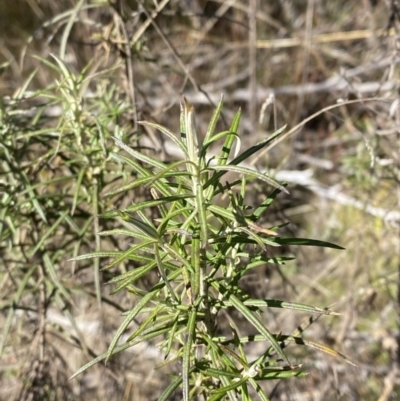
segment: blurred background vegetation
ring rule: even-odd
[[[76,255],[102,249],[125,249],[129,245],[116,238],[103,239],[94,234],[114,223],[97,219],[98,214],[115,206],[127,205],[149,195],[144,189],[112,201],[103,196],[117,185],[135,178],[108,156],[114,149],[111,135],[147,148],[164,160],[171,160],[177,155],[173,145],[151,130],[137,126],[137,120],[157,121],[178,133],[180,100],[184,94],[195,107],[199,126],[204,128],[221,94],[225,97],[226,122],[240,106],[243,111],[241,134],[243,143],[252,145],[286,123],[289,129],[329,105],[339,105],[318,115],[253,163],[261,170],[268,169],[277,179],[288,182],[291,195],[282,197],[268,219],[269,225],[291,222],[285,229],[295,235],[334,242],[345,247],[346,251],[286,249],[298,259],[283,266],[265,266],[243,282],[260,296],[331,307],[342,316],[322,318],[305,332],[303,337],[327,344],[351,358],[357,368],[308,348],[288,350],[292,361],[302,361],[310,375],[270,386],[271,400],[395,400],[399,398],[400,336],[399,327],[400,183],[399,38],[400,10],[396,0],[331,1],[313,0],[242,1],[218,0],[16,0],[0,2],[0,365],[0,400],[154,400],[168,381],[168,368],[153,369],[164,361],[154,343],[113,358],[107,366],[99,364],[71,382],[67,379],[81,366],[106,349],[123,313],[133,301],[124,294],[110,295],[111,271],[102,271],[98,261],[77,265],[67,260]],[[270,332],[293,331],[302,321],[298,314],[268,312],[265,317]],[[271,190],[254,183],[254,203]],[[341,107],[341,100],[360,100]],[[119,273],[130,267],[122,263]]]

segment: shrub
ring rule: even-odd
[[[284,186],[265,174],[243,165],[248,158],[276,140],[285,128],[280,129],[268,138],[240,153],[240,138],[238,134],[240,111],[236,114],[228,130],[216,133],[216,125],[222,109],[222,100],[215,110],[202,144],[196,130],[193,107],[185,100],[181,107],[180,137],[158,124],[140,122],[160,131],[181,150],[182,159],[172,162],[162,162],[136,148],[128,146],[119,138],[113,138],[120,151],[112,155],[117,161],[130,167],[136,175],[135,180],[108,193],[109,197],[140,187],[148,190],[152,199],[134,203],[126,208],[105,212],[101,217],[105,219],[120,219],[120,228],[99,232],[101,236],[123,235],[133,239],[133,244],[126,250],[94,252],[73,258],[74,261],[103,257],[113,260],[103,270],[109,270],[126,260],[134,261],[137,267],[115,276],[109,282],[115,286],[113,293],[123,290],[128,291],[136,299],[135,306],[124,314],[125,318],[116,332],[107,352],[80,369],[75,376],[94,364],[139,343],[161,337],[161,347],[169,361],[182,360],[181,370],[158,400],[168,400],[175,390],[182,386],[183,399],[188,400],[200,396],[209,401],[216,401],[224,398],[252,400],[255,393],[263,400],[269,399],[259,382],[305,375],[298,365],[291,364],[284,350],[287,343],[308,344],[338,356],[342,355],[323,346],[302,340],[300,332],[289,334],[271,333],[263,323],[262,316],[264,308],[285,308],[314,313],[318,315],[334,313],[325,309],[273,299],[254,299],[241,288],[241,279],[251,270],[258,266],[268,264],[284,264],[288,256],[270,256],[270,248],[286,245],[341,247],[317,240],[279,236],[278,227],[261,227],[258,222],[281,192],[289,193]],[[252,180],[261,180],[273,188],[271,194],[256,208],[249,206],[244,202]],[[255,334],[241,337],[233,323],[227,330],[222,324],[224,311],[230,313],[234,309],[248,321]],[[265,349],[256,360],[249,360],[244,346],[262,341]],[[140,279],[156,270],[160,280],[149,289],[142,286]],[[123,345],[119,341],[134,319],[140,323]],[[212,156],[209,149],[220,141],[224,142],[217,156]],[[232,181],[225,181],[228,172],[235,177]]]

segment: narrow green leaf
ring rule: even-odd
[[[358,366],[354,363],[347,357],[341,353],[325,345],[301,338],[302,337],[297,337],[287,336],[287,338],[284,337],[286,336],[282,336],[285,342],[285,343],[292,342],[293,342],[299,345],[306,345],[310,347],[314,348],[325,353],[334,357],[342,359],[351,365],[356,367]]]
[[[124,220],[130,223],[140,230],[142,233],[155,240],[158,240],[159,238],[157,230],[151,225],[141,220],[137,219],[133,217],[128,213],[124,211],[119,210],[114,213],[114,211],[104,213],[104,214],[100,215],[100,217],[107,218],[114,217],[118,215]]]
[[[138,187],[142,187],[148,185],[154,181],[154,176],[153,172],[145,177],[139,178],[130,183],[106,193],[104,196],[106,197],[110,197],[122,192],[127,192],[127,191]],[[188,171],[171,171],[173,172],[168,172],[159,179],[155,184],[156,188],[158,189],[161,183],[167,183],[167,179],[173,177],[173,178],[182,177],[187,177],[191,175]],[[167,196],[171,196],[173,195],[169,190],[167,194],[160,191],[163,195]],[[181,188],[188,190],[189,186]],[[122,157],[120,154],[118,157]],[[162,186],[164,189],[164,184]]]
[[[148,258],[151,262],[141,267],[136,267],[132,270],[127,271],[124,273],[120,275],[114,277],[107,282],[108,284],[112,284],[117,283],[121,281],[128,280],[135,280],[137,275],[143,275],[142,271],[147,272],[149,268],[150,269],[156,267],[156,262],[152,259]]]
[[[78,261],[88,259],[104,257],[108,257],[112,258],[117,257],[123,253],[122,251],[102,251],[98,252],[94,252],[77,256],[72,258],[68,259],[68,261]]]
[[[237,230],[246,233],[249,238],[254,240],[261,248],[265,249],[265,245],[264,244],[265,238],[262,238],[258,235],[246,227],[238,227]],[[269,240],[268,242],[270,242]]]
[[[215,337],[211,338],[208,334],[204,334],[200,332],[199,334],[204,342],[211,351],[211,355],[212,361],[214,366],[225,367],[225,371],[231,371],[237,375],[238,371],[233,361],[227,357],[223,351],[220,346],[220,339]]]
[[[43,234],[38,242],[35,247],[31,250],[30,249],[29,256],[31,257],[40,249],[44,246],[45,241],[50,237],[65,218],[69,213],[69,211],[64,211],[52,226]]]
[[[248,216],[249,220],[254,221],[252,222],[257,222],[259,219],[263,214],[270,206],[281,191],[278,189],[274,189],[274,191],[262,202],[260,206],[258,206],[251,216]],[[285,185],[287,184],[282,184]]]
[[[206,248],[208,240],[208,227],[206,213],[206,204],[203,193],[203,189],[201,184],[198,184],[196,190],[196,199],[197,203],[196,207],[198,212],[198,220],[200,225],[201,243],[201,248],[204,249]]]
[[[102,236],[109,236],[122,235],[137,238],[143,240],[149,240],[149,236],[147,234],[143,234],[142,232],[124,229],[113,229],[111,230],[98,232],[97,235]]]
[[[142,187],[146,185],[148,182],[152,181],[153,177],[154,176],[150,175],[145,177],[139,178],[130,183],[117,188],[104,194],[104,197],[109,197],[113,196],[122,192],[127,192],[127,191],[138,187]],[[119,157],[121,155],[118,155],[118,159]]]
[[[124,261],[125,259],[129,259],[129,256],[136,253],[140,250],[154,243],[156,241],[152,240],[148,240],[150,241],[145,241],[133,246],[126,251],[122,253],[112,262],[106,266],[102,268],[103,271],[108,270]]]
[[[139,336],[142,332],[144,332],[148,325],[152,323],[156,320],[158,314],[161,314],[162,310],[166,307],[165,306],[161,304],[157,304],[155,308],[153,308],[152,313],[150,313],[148,317],[141,323],[139,327],[135,329],[134,333],[127,339],[127,343],[133,340]],[[166,323],[165,320],[164,323]]]
[[[227,164],[228,160],[231,150],[232,146],[237,135],[238,128],[241,116],[241,110],[239,110],[235,115],[230,128],[229,130],[229,134],[226,139],[219,156],[218,163],[219,166],[223,166]]]
[[[180,139],[174,134],[165,127],[158,124],[144,121],[138,121],[138,125],[139,124],[147,126],[154,128],[158,130],[167,136],[174,144],[178,146],[186,157],[188,157],[188,153],[187,148],[181,139]]]
[[[194,107],[189,105],[185,98],[185,118],[186,136],[187,144],[188,158],[196,167],[198,164],[198,156],[199,158],[198,149],[198,138],[196,130],[195,121],[195,116]],[[188,170],[194,175],[196,175],[196,172],[192,165],[188,165]]]
[[[154,252],[158,268],[161,276],[164,282],[168,289],[171,296],[176,303],[178,303],[178,299],[167,277],[164,267],[162,259],[160,255],[159,248],[159,244],[155,242],[154,247]]]
[[[123,282],[110,292],[110,296],[111,295],[115,294],[133,283],[142,277],[157,266],[155,261],[146,265],[125,273],[122,275],[114,278],[108,282],[110,284],[118,282],[123,280]]]
[[[233,372],[238,373],[238,370],[231,359],[227,357],[220,347],[216,344],[210,339],[205,336],[203,336],[207,343],[210,348],[211,358],[213,365],[224,368],[224,370],[232,369]],[[229,378],[222,374],[219,378],[220,381],[223,386],[227,386],[232,382]],[[237,401],[236,395],[236,391],[228,391],[227,395],[230,401]]]
[[[59,90],[61,90],[65,97],[75,92],[78,88],[76,75],[72,74],[64,60],[51,52],[51,57],[55,60],[59,67],[59,71],[62,75],[63,79],[59,85]]]
[[[245,318],[269,341],[274,349],[283,360],[289,365],[290,364],[286,356],[282,350],[279,344],[271,333],[266,329],[261,321],[257,318],[255,314],[244,305],[234,294],[230,294],[218,284],[214,281],[213,286],[219,291],[224,294],[225,292],[229,300],[236,309],[240,311]]]
[[[119,147],[124,150],[130,155],[134,158],[150,165],[151,166],[164,170],[167,166],[163,163],[162,163],[151,157],[145,155],[131,148],[125,144],[119,139],[115,137],[113,137],[114,140],[118,147]]]
[[[242,153],[232,160],[229,164],[232,165],[237,165],[262,149],[270,143],[280,135],[286,127],[286,125],[279,129],[273,134],[268,138],[261,141],[257,144],[251,147]]]
[[[33,206],[36,210],[36,211],[42,220],[47,224],[47,219],[45,213],[42,208],[39,202],[38,201],[38,197],[31,185],[31,184],[25,172],[21,170],[20,173],[23,179],[25,186],[26,187],[31,201]]]
[[[132,341],[133,342],[128,342],[115,347],[113,351],[113,355],[121,352],[142,342],[148,341],[154,338],[169,332],[170,327],[165,327],[161,328],[157,328],[156,330],[152,330],[147,333],[139,338]],[[71,376],[69,380],[71,380],[79,375],[85,371],[92,366],[99,362],[108,358],[109,356],[107,351],[83,366]]]
[[[158,181],[162,178],[171,176],[175,177],[179,176],[179,170],[176,170],[176,168],[184,164],[187,165],[192,165],[196,170],[198,166],[189,160],[183,160],[173,163],[172,163],[165,169],[153,176],[153,178],[147,185],[151,187],[153,183]],[[183,175],[191,175],[189,171],[188,171]],[[171,173],[170,170],[175,170],[175,171]]]
[[[13,99],[19,100],[23,99],[26,92],[33,79],[36,74],[38,69],[36,68],[28,77],[22,84],[13,96]],[[18,109],[16,112],[20,112]]]
[[[187,148],[186,121],[186,100],[184,97],[183,100],[180,104],[180,128],[181,138],[184,143],[186,146]]]
[[[186,219],[188,218],[189,214],[189,212],[193,211],[193,210],[192,206],[184,206],[186,207],[181,207],[175,210],[170,211],[167,215],[163,218],[158,227],[158,231],[160,236],[164,235],[166,231],[172,230],[171,231],[172,233],[174,229],[180,229],[180,223],[176,223],[172,221],[173,218],[182,216]],[[174,227],[168,228],[168,227],[169,224],[173,226]],[[175,224],[179,224],[176,227]],[[183,231],[181,231],[183,236]]]
[[[133,204],[132,205],[120,210],[113,210],[105,212],[100,215],[101,218],[112,218],[118,216],[122,217],[125,220],[130,222],[136,226],[138,226],[137,223],[138,220],[130,216],[127,212],[132,213],[141,210],[159,206],[165,204],[188,199],[195,198],[195,195],[187,194],[182,194],[178,195],[169,196]],[[139,220],[141,226],[142,225],[145,224]],[[151,231],[145,230],[149,232]]]
[[[249,381],[255,390],[262,401],[270,401],[270,400],[267,395],[256,381],[254,378],[249,378]]]
[[[263,255],[259,255],[254,257],[253,257],[250,262],[245,267],[246,269],[250,269],[268,263],[284,265],[286,261],[290,261],[296,259],[293,257],[286,257],[282,256],[272,257],[266,257]]]
[[[190,275],[190,288],[192,300],[196,300],[200,292],[201,282],[200,284],[201,276],[201,246],[200,239],[198,233],[195,233],[191,240],[191,264],[193,268],[189,269]]]
[[[213,114],[210,120],[209,126],[208,126],[205,138],[203,143],[206,144],[210,141],[213,136],[216,126],[217,123],[221,113],[223,104],[223,96],[222,94],[219,102],[217,106],[214,110]]]
[[[190,199],[195,198],[195,195],[184,193],[186,194],[181,194],[170,196],[160,198],[131,205],[121,211],[126,212],[136,212],[136,211],[150,208],[155,207],[169,203],[171,203],[177,201],[186,201]]]
[[[236,139],[239,140],[239,136],[236,134],[228,130],[227,131],[223,131],[213,136],[208,142],[204,142],[202,149],[201,147],[200,158],[204,158],[206,156],[207,150],[213,143],[222,138],[227,136],[231,136],[233,135],[235,140]]]
[[[272,372],[266,372],[262,371],[260,375],[260,379],[258,380],[274,380],[285,379],[295,377],[302,377],[307,376],[307,373],[302,371],[292,371]]]
[[[66,25],[63,31],[60,44],[60,58],[63,59],[65,58],[66,49],[70,33],[72,29],[73,25],[76,21],[79,12],[82,8],[84,4],[85,0],[80,0],[71,11],[70,16]]]
[[[50,277],[52,282],[59,291],[63,296],[69,303],[73,304],[73,302],[71,296],[57,276],[56,270],[54,265],[50,258],[48,253],[44,252],[42,257],[44,266],[45,266],[46,270]]]
[[[182,365],[182,381],[183,401],[190,401],[189,394],[189,378],[190,370],[191,354],[192,356],[194,351],[192,348],[193,342],[195,338],[196,333],[195,329],[196,327],[197,311],[197,305],[194,305],[189,311],[188,323],[187,327],[186,342],[184,346],[183,358]]]
[[[232,372],[219,369],[215,368],[206,368],[208,369],[201,370],[201,372],[208,376],[219,378],[222,376],[228,377],[228,378],[232,379],[236,379],[240,378],[240,373],[236,372]]]
[[[290,309],[294,310],[320,314],[333,315],[339,315],[336,313],[328,310],[324,308],[320,308],[313,306],[298,303],[288,302],[277,300],[273,300],[265,299],[267,300],[257,299],[247,299],[242,303],[246,306],[251,306],[260,308],[263,307]],[[232,302],[229,300],[225,300],[220,303],[226,307],[233,306]]]
[[[335,244],[323,241],[311,239],[303,238],[292,238],[280,237],[276,237],[272,240],[275,242],[282,245],[292,245],[311,246],[324,247],[342,250],[346,248],[344,248]]]
[[[120,338],[128,326],[133,320],[141,310],[160,290],[162,286],[155,286],[152,290],[147,293],[129,313],[121,324],[113,338],[111,343],[108,349],[107,354],[105,359],[106,363],[113,353]]]
[[[173,248],[173,247],[166,243],[162,245],[163,250],[171,255],[171,259],[175,260],[181,264],[184,269],[193,274],[195,272],[194,267],[194,266],[187,261],[182,255],[180,255],[178,251]]]
[[[129,165],[134,171],[138,173],[141,178],[144,177],[149,177],[151,180],[154,176],[151,171],[147,170],[134,160],[122,154],[118,153],[111,152],[110,155],[115,160],[120,162],[120,163]]]
[[[171,397],[176,390],[182,383],[182,376],[178,376],[164,391],[160,397],[159,396],[158,401],[167,401],[171,400]],[[195,369],[195,367],[193,367],[189,370],[189,374],[193,372]]]
[[[173,324],[170,331],[168,335],[165,351],[165,355],[164,359],[167,359],[171,350],[173,343],[176,339],[177,329],[178,329],[179,321],[178,319],[181,313],[179,310],[175,315],[172,320]]]
[[[216,215],[218,216],[222,216],[223,218],[228,219],[234,222],[236,222],[236,218],[232,211],[226,208],[218,206],[219,205],[213,204],[209,204],[208,206],[208,210],[212,212]]]
[[[235,213],[228,209],[215,205],[208,205],[207,209],[213,213],[214,215],[224,217],[222,218],[227,219],[239,224],[239,226],[233,229],[226,230],[226,234],[237,233],[244,232],[247,236],[247,237],[251,238],[262,247],[264,248],[264,245],[279,246],[274,239],[277,234],[270,230],[259,227],[250,221],[247,221],[245,217],[240,213]],[[237,242],[241,237],[245,243],[249,241],[243,236],[238,235],[235,240]],[[257,233],[267,234],[271,239],[266,238],[259,235]],[[217,235],[221,237],[221,232]],[[214,238],[211,242],[215,242]]]
[[[279,136],[286,126],[284,126],[275,133],[268,138],[260,142],[256,145],[248,149],[241,154],[234,158],[228,165],[238,165],[245,160],[266,146],[277,137]],[[226,172],[227,171],[219,171],[210,178],[204,186],[205,189],[212,185],[215,185]],[[231,150],[228,143],[226,147],[224,144],[224,148]],[[224,159],[224,163],[219,163],[219,165],[224,165],[228,162]],[[232,144],[229,145],[232,146]],[[232,126],[231,129],[232,131]]]
[[[209,396],[208,401],[218,401],[222,399],[228,392],[236,389],[248,381],[248,377],[244,377],[236,381],[232,382],[228,385],[221,388],[212,393],[210,397]]]
[[[243,174],[248,177],[255,178],[259,179],[266,182],[276,188],[277,188],[286,193],[289,194],[285,187],[270,177],[265,174],[259,172],[242,166],[237,166],[229,164],[230,165],[212,166],[207,169],[219,171],[220,170],[233,172]],[[207,184],[204,185],[207,186]]]
[[[77,205],[83,179],[86,173],[86,169],[81,169],[79,172],[78,177],[76,181],[76,185],[74,189],[74,196],[71,209],[71,215],[73,216]]]

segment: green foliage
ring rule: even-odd
[[[134,241],[128,250],[94,252],[75,257],[74,261],[92,258],[107,257],[113,261],[103,268],[109,270],[127,259],[136,262],[137,267],[115,276],[109,282],[115,285],[114,293],[125,290],[136,298],[135,306],[124,314],[125,318],[116,332],[107,352],[80,369],[75,376],[94,364],[139,343],[161,337],[161,347],[169,361],[182,360],[181,372],[158,399],[167,401],[172,393],[181,387],[184,401],[200,396],[208,400],[235,399],[252,400],[256,393],[261,400],[269,399],[259,383],[266,380],[284,379],[304,375],[299,365],[292,365],[283,349],[288,342],[310,345],[337,356],[336,352],[321,345],[303,341],[299,333],[292,335],[271,333],[262,320],[264,308],[285,308],[318,314],[330,314],[330,311],[312,306],[268,299],[254,299],[241,288],[240,281],[252,268],[269,263],[284,263],[286,256],[269,256],[269,248],[284,245],[322,246],[342,249],[337,245],[309,239],[281,237],[275,227],[262,228],[258,223],[281,191],[288,193],[284,186],[269,176],[240,164],[277,139],[284,128],[278,130],[275,134],[241,153],[232,155],[234,142],[239,140],[238,131],[240,112],[236,113],[228,130],[216,134],[215,129],[222,107],[222,100],[216,108],[202,144],[196,130],[193,107],[185,100],[181,108],[180,138],[161,125],[145,122],[140,123],[158,129],[179,147],[183,156],[176,162],[163,162],[126,144],[118,138],[113,138],[120,151],[112,155],[115,160],[130,167],[136,176],[135,180],[108,193],[109,198],[137,187],[146,188],[153,200],[134,202],[128,207],[110,210],[102,214],[103,219],[119,219],[122,228],[100,232],[101,236],[127,235]],[[245,318],[254,332],[253,336],[240,336],[235,326],[231,324],[228,335],[220,335],[222,316],[234,309]],[[272,193],[258,207],[252,208],[244,202],[250,181],[261,180],[273,188]],[[244,345],[263,341],[265,349],[256,360],[249,360]],[[153,271],[157,272],[160,280],[150,289],[142,287],[140,279]],[[125,344],[118,345],[122,335],[128,330],[133,319],[140,324],[130,335]],[[223,144],[217,157],[209,157],[208,152],[210,144],[214,144],[223,139]],[[235,177],[234,182],[227,181],[227,172]]]
[[[34,73],[12,97],[0,100],[0,251],[2,262],[1,279],[2,283],[1,308],[7,315],[1,331],[0,358],[14,347],[22,346],[19,342],[32,329],[32,312],[41,329],[32,331],[45,338],[46,311],[50,309],[66,320],[78,335],[81,346],[85,349],[86,343],[69,308],[75,302],[73,293],[96,297],[99,303],[105,300],[101,293],[101,280],[98,260],[79,268],[79,273],[87,270],[96,290],[80,282],[75,265],[67,262],[70,257],[84,252],[100,250],[100,238],[95,236],[99,229],[98,214],[108,207],[100,192],[115,180],[115,175],[122,178],[126,172],[114,170],[117,165],[108,156],[114,145],[110,135],[117,135],[127,124],[121,114],[126,110],[116,89],[104,81],[103,85],[94,86],[93,96],[88,99],[83,96],[96,75],[108,76],[111,70],[96,71],[97,66],[89,66],[79,74],[72,73],[65,63],[55,56],[53,62],[43,60],[49,73],[56,73],[57,83],[35,92],[28,90]],[[72,334],[60,326],[60,336],[67,340]],[[41,359],[34,350],[31,357]],[[48,383],[53,390],[56,385]]]

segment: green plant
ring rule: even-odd
[[[292,365],[283,350],[288,342],[307,344],[298,334],[287,335],[271,333],[262,321],[262,308],[286,308],[320,314],[331,314],[329,310],[306,305],[267,299],[253,299],[240,286],[240,281],[252,268],[269,263],[285,263],[287,256],[270,257],[268,248],[284,245],[308,245],[341,248],[335,245],[311,239],[281,237],[276,231],[279,227],[262,228],[258,223],[278,194],[288,190],[272,178],[242,165],[245,160],[274,141],[280,135],[284,128],[249,149],[230,158],[234,142],[241,143],[237,132],[241,113],[236,114],[228,130],[215,133],[216,124],[221,112],[222,99],[214,113],[203,142],[199,142],[194,120],[194,110],[185,99],[181,109],[180,138],[162,126],[147,122],[140,123],[158,129],[180,148],[183,155],[181,160],[165,163],[128,146],[116,137],[115,142],[122,152],[112,155],[116,160],[131,167],[138,176],[135,180],[108,193],[109,197],[140,187],[147,189],[153,199],[133,204],[125,209],[107,211],[100,217],[108,219],[119,218],[123,227],[99,233],[100,236],[125,235],[135,240],[128,250],[94,252],[73,258],[74,261],[92,258],[106,257],[113,259],[103,270],[108,270],[127,260],[133,261],[136,267],[112,278],[109,283],[116,286],[112,293],[125,290],[137,298],[135,306],[127,312],[109,347],[108,351],[80,369],[75,376],[94,364],[141,342],[162,336],[161,348],[171,360],[182,359],[182,369],[158,400],[167,400],[176,389],[182,387],[184,401],[201,396],[208,401],[216,401],[227,397],[233,401],[239,394],[242,400],[252,400],[256,393],[262,401],[269,398],[259,383],[265,380],[280,379],[304,375],[299,365]],[[274,187],[272,194],[255,208],[246,205],[245,200],[249,182],[257,178]],[[237,310],[254,328],[255,335],[240,337],[235,326],[231,323],[230,328],[220,326],[222,311]],[[255,342],[265,342],[265,349],[256,360],[249,360],[243,345]],[[151,289],[144,289],[139,280],[153,270],[157,271],[160,279]],[[140,323],[124,344],[117,344],[134,319]],[[217,157],[209,157],[209,148],[221,140],[225,141]],[[232,182],[222,181],[228,171],[239,177]],[[341,355],[320,345],[311,344],[337,356]]]
[[[120,93],[110,84],[109,72],[118,69],[101,70],[99,65],[90,65],[79,74],[75,74],[60,58],[53,56],[54,62],[43,60],[44,65],[59,78],[55,83],[36,91],[28,90],[35,76],[34,72],[11,98],[0,98],[0,224],[1,286],[0,309],[5,315],[1,325],[0,358],[7,358],[18,350],[25,348],[25,343],[32,343],[32,349],[17,368],[13,367],[16,376],[25,377],[18,399],[24,399],[23,393],[39,391],[35,395],[41,399],[51,399],[49,388],[60,397],[60,391],[72,392],[67,389],[68,377],[63,367],[45,364],[52,352],[51,324],[46,315],[48,310],[67,320],[74,329],[84,351],[88,349],[86,340],[68,306],[76,303],[76,293],[81,300],[85,297],[96,297],[99,304],[108,300],[100,293],[102,280],[98,260],[72,271],[67,258],[85,252],[99,250],[99,238],[95,235],[99,230],[98,214],[109,208],[101,194],[105,187],[124,174],[122,170],[115,171],[116,164],[109,160],[108,154],[114,146],[110,131],[115,135],[128,125],[122,115],[128,107],[122,105]],[[58,327],[61,338],[68,344],[71,328]],[[95,289],[82,282],[82,273],[88,274]],[[83,94],[90,85],[94,88],[92,98],[84,98]],[[52,374],[60,372],[66,382],[60,383],[60,378],[51,382]],[[30,369],[37,365],[46,371]],[[101,86],[97,79],[100,75],[103,80]]]

